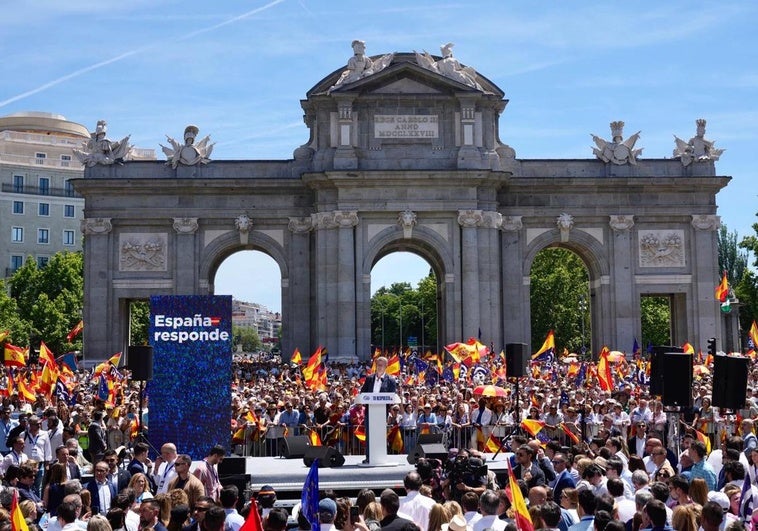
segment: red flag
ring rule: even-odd
[[[11,531],[29,531],[28,526],[20,509],[18,503],[18,491],[14,489],[12,498],[11,507]]]
[[[43,366],[46,362],[57,368],[57,364],[55,361],[55,356],[42,340],[40,344],[39,355],[39,364]]]
[[[293,363],[299,365],[302,363],[302,359],[301,354],[298,348],[295,348],[291,358],[291,363]]]
[[[257,502],[254,498],[251,501],[250,511],[246,519],[244,524],[240,527],[239,531],[263,531],[263,527],[258,508]]]
[[[601,390],[608,391],[612,391],[614,386],[610,363],[608,359],[610,352],[607,346],[603,346],[599,358],[597,366],[597,371],[598,379]]]
[[[508,474],[513,508],[516,522],[516,526],[519,531],[534,531],[534,526],[532,521],[520,488],[511,467],[510,460],[506,460],[508,467]]]

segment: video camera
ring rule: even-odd
[[[416,470],[426,485],[429,481],[435,478],[439,479],[442,468],[442,463],[439,459],[431,458],[418,458],[416,462]]]
[[[463,482],[464,478],[468,476],[479,477],[488,475],[488,467],[480,458],[466,455],[458,455],[453,459],[448,461],[445,470],[446,475],[452,484]]]

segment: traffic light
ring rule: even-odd
[[[716,354],[716,339],[717,338],[713,337],[708,339],[707,344],[708,355],[715,356]]]

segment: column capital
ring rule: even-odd
[[[111,218],[86,218],[81,221],[80,226],[81,232],[86,235],[107,234],[112,231],[112,227]]]
[[[707,231],[708,230],[718,230],[721,225],[721,220],[720,216],[716,215],[704,215],[701,214],[697,215],[692,215],[691,226],[697,230]]]
[[[516,232],[523,229],[522,216],[503,216],[502,223],[501,227],[503,231],[512,232]]]
[[[313,226],[312,217],[289,217],[288,229],[295,234],[302,234],[310,232],[314,228]]]
[[[480,225],[483,219],[482,210],[459,210],[457,220],[459,224],[463,227],[475,227]]]
[[[629,214],[621,214],[619,215],[610,215],[609,225],[612,230],[619,232],[627,231],[634,226],[634,216]]]
[[[177,234],[194,234],[198,229],[198,218],[181,217],[183,218],[173,218],[173,228]]]

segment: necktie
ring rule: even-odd
[[[479,424],[481,424],[481,422],[484,410],[482,409],[480,409],[478,414],[476,423]]]

